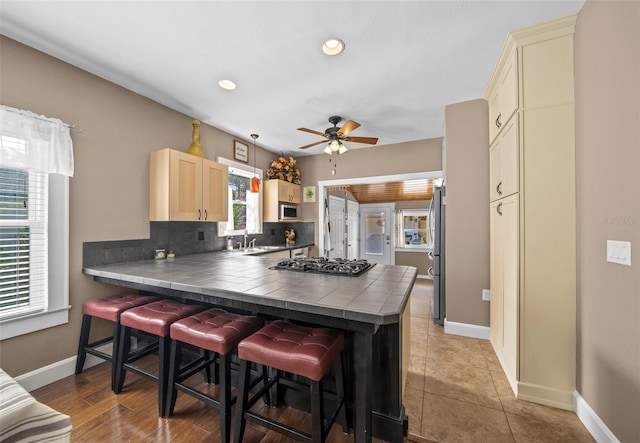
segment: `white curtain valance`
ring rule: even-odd
[[[0,105],[0,161],[0,166],[11,168],[32,170],[43,173],[56,173],[72,177],[74,172],[73,144],[71,139],[69,126],[58,119],[53,119],[38,115],[32,112]]]

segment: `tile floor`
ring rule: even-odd
[[[430,280],[419,279],[414,287],[411,302],[411,359],[404,397],[404,403],[409,420],[409,440],[419,442],[491,442],[591,442],[595,441],[574,413],[515,399],[489,341],[445,334],[443,328],[434,324],[431,318],[432,285]]]

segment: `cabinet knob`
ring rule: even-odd
[[[497,209],[497,213],[501,216],[503,215],[502,211],[501,207],[502,209],[502,203],[499,203],[496,209]]]
[[[496,191],[498,195],[502,195],[502,181],[500,181],[496,187]]]

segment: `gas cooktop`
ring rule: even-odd
[[[295,258],[282,260],[275,266],[268,268],[270,269],[285,270],[303,272],[313,272],[325,274],[349,276],[357,276],[365,272],[375,266],[375,263],[370,263],[366,260],[351,260],[339,258],[331,259],[327,259],[323,257],[311,257],[307,258]]]

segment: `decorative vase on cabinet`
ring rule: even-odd
[[[168,148],[152,152],[150,156],[150,221],[226,221],[228,217],[227,213],[228,195],[228,167],[213,161]]]

